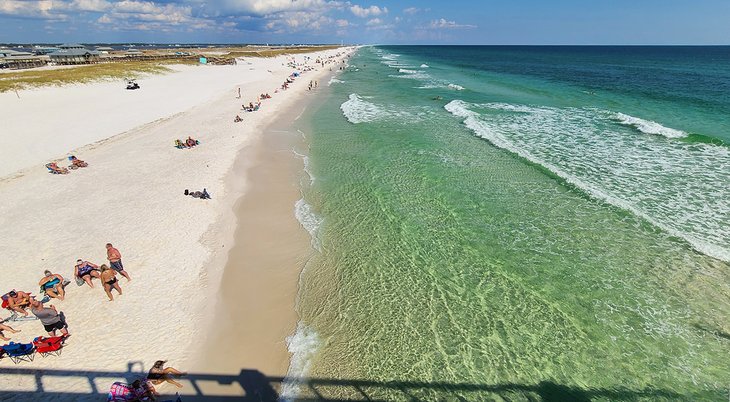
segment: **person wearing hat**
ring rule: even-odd
[[[29,294],[25,292],[13,290],[8,293],[8,308],[19,313],[23,314],[24,316],[28,316],[28,312],[25,310],[31,305],[31,298]]]
[[[43,302],[34,300],[31,305],[31,311],[42,323],[46,332],[52,337],[56,337],[56,331],[59,330],[63,336],[68,336],[67,324],[65,322],[54,306],[44,307]]]
[[[44,270],[44,276],[39,282],[39,284],[43,290],[49,297],[53,298],[57,298],[60,300],[64,300],[65,294],[64,285],[63,287],[64,278],[59,274],[54,274],[48,270]]]

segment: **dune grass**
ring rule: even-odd
[[[27,88],[54,85],[62,85],[74,83],[85,83],[99,80],[126,79],[133,79],[142,74],[159,74],[171,71],[165,64],[194,64],[198,60],[186,59],[176,59],[168,61],[135,61],[112,63],[105,63],[75,66],[71,68],[63,68],[51,70],[30,70],[11,72],[0,74],[0,92],[19,90]]]
[[[143,74],[161,74],[171,71],[165,64],[198,64],[198,57],[194,57],[168,60],[131,61],[85,65],[49,70],[29,70],[17,71],[0,74],[0,92],[12,91],[35,87],[91,82],[100,80],[127,79],[134,79]],[[280,48],[270,48],[264,47],[258,48],[240,47],[224,49],[219,48],[210,50],[221,51],[226,51],[229,53],[212,56],[217,59],[230,59],[240,57],[273,57],[285,54],[298,54],[338,48],[339,46],[327,46]],[[189,49],[205,56],[205,49]]]

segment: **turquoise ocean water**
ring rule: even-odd
[[[298,307],[302,320],[289,345],[294,355],[289,375],[342,381],[317,390],[326,396],[362,400],[498,400],[521,401],[594,400],[728,400],[730,384],[730,82],[730,47],[365,47],[351,59],[349,68],[330,83],[328,100],[308,116],[312,121],[302,202],[297,203],[297,215],[313,236],[314,256],[303,272]],[[290,384],[287,395],[312,396],[313,389]]]

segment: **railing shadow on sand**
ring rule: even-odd
[[[465,401],[491,399],[498,397],[509,400],[525,400],[550,402],[565,401],[590,401],[596,399],[616,401],[653,400],[657,399],[674,400],[689,400],[693,397],[657,389],[632,390],[625,388],[603,389],[584,389],[562,385],[546,381],[531,385],[507,383],[489,385],[485,384],[403,381],[376,381],[351,379],[289,378],[266,376],[258,370],[243,369],[237,374],[190,373],[179,381],[185,386],[179,390],[182,402],[210,401],[215,402],[250,401],[274,402],[279,400],[282,388],[295,384],[299,391],[296,401],[420,401],[443,400]],[[143,375],[143,371],[132,371],[139,362],[130,362],[126,372],[102,371],[82,371],[53,369],[45,370],[5,367],[0,367],[0,376],[6,379],[0,387],[0,400],[22,400],[99,401],[105,400],[110,385],[115,381],[124,381],[130,383]],[[68,385],[70,381],[74,381],[74,389],[84,388],[83,382],[87,383],[86,391],[63,391],[64,384]],[[162,392],[161,400],[175,400],[173,392]],[[24,386],[13,387],[14,381]],[[170,391],[174,386],[166,386],[165,391]],[[34,381],[35,388],[26,386]]]

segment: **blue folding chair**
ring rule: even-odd
[[[7,345],[2,346],[2,348],[7,355],[16,365],[22,361],[32,362],[34,358],[35,352],[35,348],[33,344],[29,343],[26,344],[20,343],[11,342]]]

